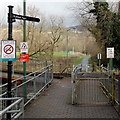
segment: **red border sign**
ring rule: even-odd
[[[13,53],[14,49],[13,46],[9,45],[5,45],[7,46],[4,46],[4,51],[6,54],[10,54]]]

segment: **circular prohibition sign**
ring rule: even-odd
[[[4,52],[7,54],[11,54],[12,53],[14,49],[13,46],[9,45],[6,45],[4,48]]]

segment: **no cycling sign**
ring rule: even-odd
[[[1,43],[1,55],[2,61],[16,61],[16,41],[14,40],[2,40]]]

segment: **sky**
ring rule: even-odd
[[[26,0],[27,4],[27,6],[37,6],[35,7],[39,8],[40,12],[42,12],[42,14],[43,14],[47,17],[53,15],[57,16],[64,17],[65,21],[64,24],[66,27],[70,27],[73,26],[78,25],[78,21],[75,18],[72,12],[68,9],[67,8],[73,4],[75,4],[75,2],[82,2],[84,1],[83,0]],[[2,18],[2,21],[7,24],[7,19],[8,7],[6,6],[10,5],[13,5],[14,7],[14,13],[15,13],[18,6],[21,6],[19,7],[23,8],[23,0],[0,0],[0,22]],[[120,1],[120,0],[105,0],[110,2],[112,2],[110,1],[115,2]],[[92,1],[92,0],[84,0],[85,1],[93,2]]]
[[[68,9],[68,5],[69,6],[72,4],[74,4],[74,1],[70,0],[64,0],[66,1],[60,0],[26,0],[27,4],[27,6],[31,6],[31,5],[36,7],[39,8],[40,12],[46,16],[47,17],[53,15],[61,17],[64,17],[65,21],[64,24],[67,28],[68,27],[74,26],[78,24],[73,16],[73,15],[72,11]],[[2,5],[1,3],[0,6],[0,15],[4,22],[7,23],[7,19],[8,7],[6,7],[10,5],[14,6],[14,13],[16,13],[16,10],[18,6],[22,6],[20,7],[23,8],[23,0],[1,0]]]

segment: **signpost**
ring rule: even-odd
[[[113,64],[114,52],[114,47],[107,47],[107,57],[109,60],[110,66],[110,70],[113,70]]]
[[[98,53],[97,58],[98,56],[99,64],[99,69],[100,71],[101,59],[101,53]]]
[[[17,21],[15,20],[18,19],[23,20],[26,21],[24,20],[38,22],[41,20],[38,18],[32,17],[19,15],[15,14],[13,14],[13,6],[8,6],[9,10],[8,17],[8,41],[9,41],[13,40],[12,35],[13,22]],[[9,61],[8,62],[8,81],[7,92],[8,98],[12,97],[11,94],[11,87],[12,73],[12,68],[13,64],[12,66],[12,60],[11,60]],[[13,56],[11,55],[12,53],[14,57],[14,48],[15,46],[11,44],[6,45],[8,46],[4,45],[3,50],[5,55],[6,54],[8,58],[9,55]],[[11,113],[7,113],[7,120],[11,120]],[[11,101],[10,100],[7,102],[7,106],[11,105]]]

